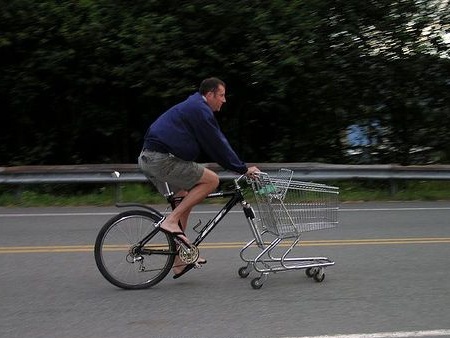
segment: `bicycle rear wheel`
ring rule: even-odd
[[[172,267],[176,253],[176,245],[171,235],[162,232],[155,228],[155,224],[162,219],[158,215],[140,210],[133,210],[121,213],[109,220],[101,229],[96,239],[94,253],[97,266],[102,275],[112,284],[124,289],[141,289],[150,287],[160,282],[169,272]],[[145,243],[141,242],[146,238]]]

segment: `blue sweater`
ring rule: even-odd
[[[171,153],[181,159],[188,161],[195,161],[199,156],[202,151],[214,161],[226,169],[242,174],[246,173],[247,167],[245,163],[241,161],[221,131],[213,112],[202,97],[200,93],[195,93],[182,102],[172,107],[158,118],[149,128],[146,133],[144,143],[144,149],[156,149]]]

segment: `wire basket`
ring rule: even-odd
[[[335,227],[338,223],[337,217],[339,188],[317,183],[297,181],[292,179],[293,172],[291,170],[281,169],[276,177],[271,177],[265,173],[261,173],[257,179],[251,182],[256,201],[258,220],[258,230],[262,235],[262,232],[267,231],[281,238],[296,237],[302,232],[318,230]]]

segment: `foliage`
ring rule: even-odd
[[[196,89],[202,78],[216,75],[227,82],[228,102],[223,113],[218,116],[223,129],[244,160],[251,162],[278,161],[320,161],[338,163],[357,161],[406,164],[429,161],[430,157],[419,158],[412,156],[412,149],[431,148],[434,160],[450,162],[450,61],[448,46],[441,33],[448,28],[450,12],[444,1],[410,0],[261,1],[230,1],[219,3],[208,1],[107,0],[54,1],[0,0],[0,107],[3,122],[0,126],[0,165],[135,162],[148,124],[171,105],[183,99]],[[363,153],[369,157],[348,157],[348,146],[343,131],[351,124],[369,125],[371,121],[379,121],[378,142],[364,147]]]

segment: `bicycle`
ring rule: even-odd
[[[251,286],[255,289],[260,289],[267,278],[268,273],[294,269],[306,269],[306,275],[321,283],[324,277],[323,268],[335,264],[326,257],[299,258],[295,259],[285,257],[299,241],[299,232],[296,232],[296,240],[282,257],[274,257],[273,250],[283,239],[292,238],[291,229],[289,233],[272,229],[283,220],[282,214],[288,211],[289,203],[282,202],[283,208],[281,212],[272,208],[280,198],[284,199],[292,182],[292,170],[281,170],[278,178],[273,179],[263,172],[255,179],[246,178],[246,182],[250,184],[255,195],[259,217],[252,206],[246,201],[241,183],[245,174],[233,180],[233,190],[216,192],[208,195],[206,199],[229,198],[223,207],[199,230],[201,222],[193,227],[199,236],[187,247],[170,233],[161,231],[159,227],[165,216],[153,207],[137,203],[127,203],[117,204],[118,207],[134,207],[138,209],[121,212],[106,222],[97,235],[94,250],[96,264],[100,272],[111,284],[124,289],[142,289],[151,287],[162,281],[172,268],[176,255],[186,264],[195,264],[199,256],[198,247],[235,205],[240,204],[252,232],[254,238],[241,249],[240,256],[247,265],[239,268],[238,273],[241,278],[245,278],[254,270],[261,273],[260,277],[251,280]],[[166,184],[167,190],[166,198],[172,210],[181,199],[174,196]],[[247,250],[256,245],[261,251],[254,259],[246,256]],[[269,243],[264,241],[268,233],[276,238]],[[323,190],[325,185],[313,184]],[[326,224],[336,224],[333,219]],[[282,224],[282,229],[286,228],[286,224]],[[290,223],[293,218],[289,215]],[[298,263],[292,265],[293,260]],[[327,209],[337,210],[333,207]],[[268,220],[271,224],[266,224]]]

